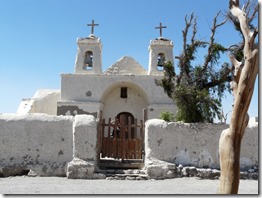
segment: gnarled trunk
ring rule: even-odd
[[[258,71],[258,50],[255,44],[255,39],[258,33],[258,29],[256,29],[252,32],[249,27],[247,23],[247,17],[244,10],[239,9],[239,0],[230,0],[230,10],[233,15],[238,18],[243,35],[245,40],[244,49],[243,53],[245,58],[243,63],[237,61],[235,57],[230,56],[231,61],[235,68],[234,79],[232,85],[233,92],[234,98],[234,102],[233,109],[230,122],[230,127],[222,132],[219,143],[220,165],[221,170],[220,183],[218,193],[223,194],[237,194],[239,185],[240,173],[240,158],[241,142],[246,128],[249,120],[249,117],[247,113],[253,93],[254,85]]]

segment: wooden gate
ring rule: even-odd
[[[142,120],[138,121],[138,120],[124,114],[121,114],[120,116],[113,119],[109,118],[108,120],[102,119],[102,112],[100,112],[99,131],[99,158],[100,160],[104,158],[123,160],[142,160],[144,153],[144,121]]]

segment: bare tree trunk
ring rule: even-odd
[[[219,194],[237,194],[239,185],[240,173],[240,158],[241,142],[246,128],[249,120],[249,117],[247,113],[253,93],[254,85],[258,71],[258,50],[255,44],[255,39],[258,33],[257,27],[252,33],[247,22],[247,17],[245,11],[239,8],[239,0],[230,0],[230,10],[233,15],[238,18],[244,38],[245,44],[243,53],[245,58],[243,63],[237,61],[235,57],[230,56],[231,61],[235,68],[234,75],[234,79],[232,84],[234,99],[234,103],[229,128],[223,131],[221,135],[219,143],[220,165],[221,170],[220,183],[218,191]]]

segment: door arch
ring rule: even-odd
[[[121,118],[122,120],[125,124],[127,126],[129,123],[128,124],[130,118],[130,122],[131,125],[134,124],[134,117],[132,113],[128,112],[122,112],[120,113],[116,116],[116,120],[117,118],[120,122]],[[134,132],[134,128],[131,128],[131,138],[134,138],[135,137]],[[126,137],[127,138],[128,138],[127,134]]]
[[[120,81],[122,82],[118,82],[114,83],[107,87],[102,95],[100,100],[103,105],[101,109],[103,112],[103,116],[107,121],[109,118],[113,118],[121,112],[126,112],[130,113],[136,118],[139,120],[143,120],[143,109],[147,108],[149,101],[148,96],[147,96],[145,91],[138,85],[132,82],[126,81]]]
[[[116,117],[119,121],[120,120],[120,116],[122,115],[125,116],[126,120],[126,124],[128,124],[128,118],[131,117],[131,123],[134,124],[134,117],[132,113],[128,112],[123,112],[119,113]]]

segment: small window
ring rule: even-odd
[[[122,98],[127,98],[127,87],[121,87],[121,91],[120,96]]]
[[[84,64],[84,69],[87,70],[91,70],[93,66],[93,52],[92,51],[88,51],[85,53]]]

